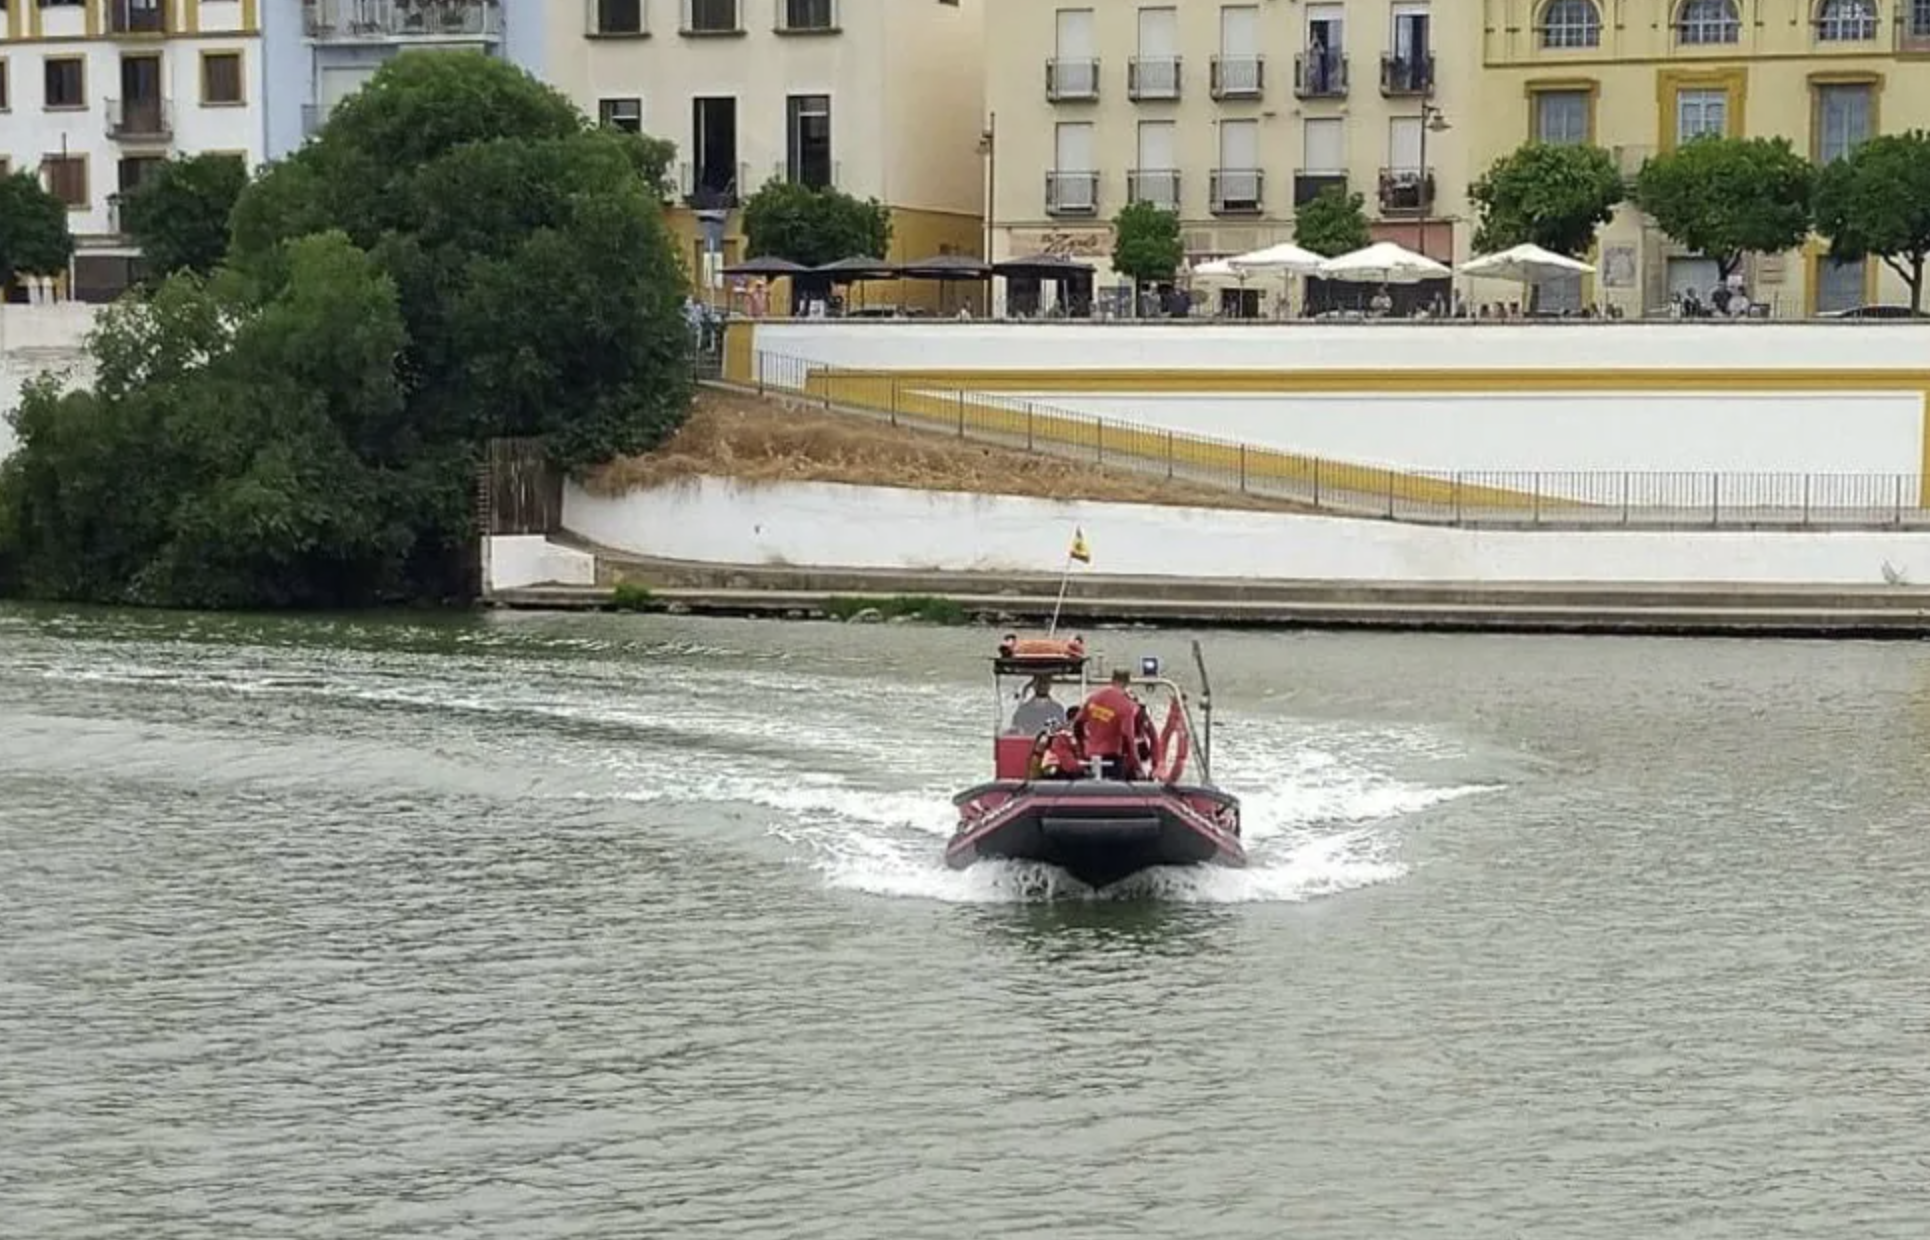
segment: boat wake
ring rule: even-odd
[[[917,792],[870,792],[831,777],[747,799],[784,814],[769,830],[835,887],[877,895],[967,903],[1026,902],[1066,898],[1113,900],[1147,898],[1203,903],[1296,902],[1394,881],[1408,873],[1400,854],[1400,830],[1414,814],[1451,801],[1499,789],[1499,784],[1480,782],[1419,783],[1391,772],[1395,757],[1441,759],[1451,754],[1429,738],[1391,730],[1356,736],[1349,730],[1259,724],[1250,731],[1245,749],[1223,740],[1218,780],[1241,799],[1250,866],[1242,870],[1213,867],[1147,871],[1097,894],[1052,867],[1016,862],[982,862],[960,872],[944,868],[939,856],[955,824],[951,785],[935,782]]]

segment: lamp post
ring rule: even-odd
[[[976,148],[986,159],[983,259],[988,265],[994,261],[993,250],[994,220],[996,196],[996,112],[990,112],[986,126],[982,131]],[[993,284],[988,280],[986,284],[987,299],[984,309],[988,316],[992,314]]]
[[[1417,188],[1417,198],[1420,209],[1419,238],[1419,249],[1425,256],[1429,216],[1434,202],[1427,160],[1427,145],[1429,132],[1442,133],[1451,127],[1440,108],[1424,98],[1421,107],[1421,119],[1419,143],[1419,168]],[[1452,257],[1450,244],[1450,263]]]

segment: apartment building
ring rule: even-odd
[[[1470,127],[1475,171],[1530,137],[1553,142],[1592,142],[1611,150],[1631,178],[1646,158],[1702,134],[1788,137],[1819,162],[1839,157],[1873,134],[1930,126],[1930,0],[1481,0],[1482,58],[1478,123]],[[1660,312],[1674,292],[1690,287],[1706,293],[1716,280],[1715,262],[1673,246],[1633,207],[1624,207],[1599,238],[1595,296],[1632,314]],[[1814,313],[1903,298],[1902,284],[1878,262],[1833,263],[1820,242],[1796,253],[1758,257],[1745,275],[1753,297],[1781,314]]]
[[[983,158],[978,152],[983,118],[981,0],[587,0],[556,0],[549,10],[546,74],[590,115],[611,124],[675,141],[678,198],[670,216],[700,287],[718,289],[717,269],[743,257],[740,205],[771,178],[836,188],[889,205],[893,220],[893,262],[944,253],[978,254],[983,246]],[[914,300],[936,293],[907,283],[906,294]],[[706,232],[721,233],[720,248],[711,248]]]
[[[540,75],[543,67],[543,40],[548,24],[546,7],[575,9],[581,0],[257,0],[264,12],[264,53],[275,88],[264,101],[268,156],[275,159],[297,148],[324,123],[338,103],[361,88],[383,63],[404,50],[470,50],[500,56]]]
[[[1376,235],[1447,260],[1466,258],[1465,135],[1471,126],[1479,30],[1463,4],[1443,5],[1439,22],[1428,0],[1158,0],[1051,3],[1046,0],[987,0],[987,28],[997,32],[999,50],[988,65],[987,95],[994,131],[992,235],[995,258],[1052,250],[1095,262],[1109,282],[1110,220],[1127,203],[1146,199],[1180,213],[1188,256],[1196,261],[1291,239],[1294,211],[1331,185],[1362,194]]]
[[[0,169],[34,169],[70,210],[78,250],[69,276],[58,282],[61,295],[91,300],[108,300],[132,281],[137,253],[120,233],[117,201],[171,155],[226,151],[255,165],[265,156],[259,0],[5,0],[0,16]]]

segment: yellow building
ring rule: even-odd
[[[1101,287],[1117,283],[1110,270],[1111,218],[1130,201],[1143,198],[1178,210],[1190,260],[1232,254],[1291,238],[1294,210],[1331,184],[1362,194],[1376,234],[1448,261],[1467,258],[1466,143],[1473,132],[1480,28],[1460,0],[1433,11],[1428,0],[1250,0],[1246,3],[986,0],[987,27],[996,34],[987,66],[986,102],[994,117],[992,235],[996,259],[1051,250],[1097,263]]]
[[[1559,142],[1591,141],[1612,151],[1631,177],[1648,157],[1698,135],[1786,136],[1818,162],[1835,158],[1872,134],[1930,125],[1930,0],[1483,0],[1479,123],[1468,127],[1475,141],[1470,176],[1530,137]],[[1672,293],[1691,287],[1705,293],[1715,281],[1715,264],[1669,243],[1634,208],[1625,206],[1601,235],[1597,253],[1599,299],[1632,314],[1664,312]],[[1797,315],[1903,298],[1901,282],[1878,263],[1834,264],[1816,242],[1797,253],[1752,257],[1744,274],[1750,293],[1780,315]]]
[[[678,195],[671,217],[694,277],[714,297],[722,294],[715,268],[743,257],[740,204],[772,177],[836,187],[860,198],[875,197],[893,210],[892,261],[919,260],[943,253],[980,255],[983,243],[982,38],[979,0],[559,0],[548,0],[543,59],[547,78],[594,118],[676,142]],[[723,223],[722,253],[708,264],[700,212]],[[938,288],[908,280],[903,293],[912,304],[936,304]],[[896,297],[890,286],[874,286],[871,303]]]

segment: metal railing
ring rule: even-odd
[[[1414,470],[1359,464],[1076,412],[1049,404],[956,387],[909,372],[848,369],[759,350],[752,352],[750,383],[760,392],[794,395],[822,408],[952,437],[1316,508],[1333,514],[1437,525],[1512,528],[1787,529],[1791,528],[1930,529],[1930,485],[1916,473],[1832,473],[1653,470]]]
[[[124,100],[111,98],[106,100],[106,126],[109,136],[117,140],[136,140],[159,141],[169,138],[172,133],[172,104],[168,99],[151,97],[146,99]]]
[[[1177,56],[1158,57],[1134,57],[1128,60],[1128,97],[1133,100],[1172,100],[1181,97],[1181,59]]]
[[[1096,100],[1099,95],[1099,61],[1091,58],[1068,59],[1055,57],[1046,61],[1046,97],[1050,102]]]
[[[1128,202],[1147,202],[1167,210],[1178,210],[1181,204],[1181,173],[1173,169],[1133,169],[1128,171]]]
[[[1259,55],[1216,55],[1210,60],[1209,89],[1210,96],[1217,100],[1261,97],[1265,88],[1265,59]]]
[[[1049,215],[1092,215],[1098,211],[1098,174],[1090,171],[1048,171],[1045,175],[1045,209]]]
[[[1348,89],[1348,58],[1344,53],[1330,50],[1310,50],[1295,57],[1295,95],[1304,99],[1345,97]]]
[[[502,34],[500,7],[496,0],[307,0],[303,5],[307,35],[317,40],[341,40],[480,37],[495,38]]]

